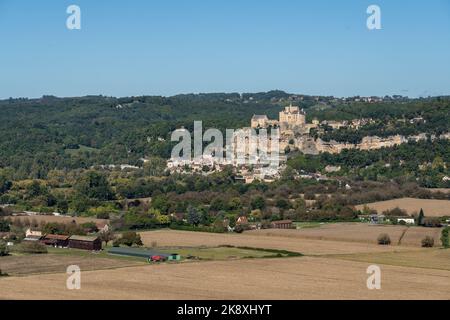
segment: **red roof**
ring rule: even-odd
[[[69,236],[67,235],[61,235],[47,234],[44,238],[44,239],[57,240],[62,240],[64,241],[69,239]]]

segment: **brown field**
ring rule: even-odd
[[[333,228],[345,234],[352,226],[359,226],[361,242],[308,239],[302,238],[300,230],[274,230],[268,235],[258,231],[241,234],[215,234],[165,230],[140,233],[146,246],[157,240],[158,247],[184,247],[228,245],[290,250],[303,253],[308,256],[291,258],[251,259],[194,262],[154,265],[149,265],[134,261],[121,261],[103,256],[86,258],[60,254],[35,257],[18,257],[0,258],[0,268],[10,271],[27,273],[31,270],[56,273],[0,278],[0,299],[191,299],[195,300],[216,299],[277,299],[281,300],[316,299],[450,299],[450,250],[421,248],[408,246],[380,246],[367,242],[363,235],[369,231],[363,224],[329,225],[331,234],[339,234]],[[65,268],[72,264],[79,264],[82,270],[81,290],[67,290]],[[382,272],[382,290],[368,290],[366,286],[368,265],[379,264]],[[398,234],[402,232],[401,226],[391,229]],[[383,226],[373,228],[378,231],[387,229]],[[324,232],[321,228],[309,229]],[[133,262],[141,265],[130,266]]]
[[[158,246],[165,246],[172,247],[181,246],[185,247],[206,246],[216,246],[225,245],[242,246],[256,248],[286,250],[311,255],[336,254],[362,253],[367,252],[382,252],[398,250],[404,250],[404,247],[388,246],[379,246],[372,243],[364,243],[322,240],[304,239],[296,237],[288,237],[286,235],[275,235],[267,236],[261,232],[246,232],[242,234],[219,234],[196,232],[161,230],[163,231],[153,231],[140,233],[145,246],[150,246],[154,240]],[[290,230],[278,230],[282,233]]]
[[[450,250],[438,249],[424,249],[426,250],[421,250],[398,252],[369,253],[333,256],[336,258],[354,261],[367,262],[378,264],[402,266],[405,267],[415,267],[431,269],[437,269],[450,271]]]
[[[418,213],[422,207],[426,216],[431,217],[435,217],[450,216],[450,200],[419,199],[411,198],[404,198],[398,199],[377,202],[365,204],[370,208],[374,209],[380,214],[384,211],[389,209],[393,209],[397,207],[407,211],[408,214]],[[355,207],[358,211],[364,209],[364,205],[359,205]]]
[[[382,290],[368,290],[366,286],[368,263],[325,258],[304,257],[298,258],[207,262],[157,265],[88,272],[82,272],[81,290],[66,290],[66,274],[54,274],[0,279],[0,299],[161,299],[241,299],[368,299],[450,299],[450,272],[442,270],[411,268],[392,266],[382,266]]]
[[[69,265],[77,265],[83,270],[89,271],[103,269],[119,268],[123,267],[141,265],[145,263],[145,261],[142,262],[109,258],[84,255],[71,255],[49,254],[43,254],[45,255],[22,256],[9,256],[0,258],[0,269],[12,276],[20,276],[33,274],[52,273],[65,273]]]
[[[48,215],[34,215],[32,216],[10,216],[4,217],[10,219],[14,221],[18,219],[24,221],[22,220],[27,219],[30,221],[34,219],[39,223],[42,221],[44,221],[49,223],[53,222],[64,223],[69,223],[75,220],[77,224],[81,224],[89,222],[93,222],[97,224],[102,224],[102,225],[106,224],[110,221],[106,219],[100,219],[85,217],[67,217]]]
[[[434,193],[440,192],[445,193],[450,193],[450,188],[426,188],[424,189]]]
[[[336,241],[354,242],[376,244],[378,236],[382,233],[387,233],[390,237],[393,245],[397,245],[400,238],[403,235],[401,246],[421,246],[421,240],[426,236],[430,236],[434,238],[437,245],[439,243],[441,228],[408,227],[404,226],[380,225],[374,225],[359,223],[339,223],[337,224],[325,224],[316,228],[309,228],[293,230],[270,229],[266,230],[257,230],[248,232],[246,234],[279,237]]]

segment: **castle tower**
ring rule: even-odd
[[[301,127],[305,126],[306,122],[306,115],[303,109],[301,111],[298,106],[292,106],[292,103],[291,105],[287,107],[286,106],[284,110],[280,112],[279,117],[280,124],[284,124],[290,127],[300,126]]]

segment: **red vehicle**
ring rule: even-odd
[[[163,262],[167,260],[167,257],[159,255],[154,255],[149,258],[149,262]]]

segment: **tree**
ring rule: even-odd
[[[120,244],[122,244],[130,247],[134,245],[141,246],[143,245],[141,238],[141,236],[135,232],[128,231],[130,232],[124,232],[120,240]]]
[[[68,201],[65,199],[60,199],[58,200],[57,201],[57,209],[59,213],[66,214],[68,212],[69,206]]]
[[[450,227],[447,227],[443,229],[441,235],[441,242],[443,247],[446,248],[450,248],[450,239],[449,235],[450,231]]]
[[[6,256],[10,253],[9,252],[6,242],[5,242],[1,240],[0,241],[0,257],[2,256]]]
[[[111,200],[113,197],[113,193],[110,186],[106,176],[99,172],[91,170],[84,173],[82,177],[76,182],[75,186],[75,190],[80,194],[88,198],[93,199],[104,201]]]
[[[253,199],[252,198],[251,204],[252,210],[257,210],[255,209],[263,210],[265,208],[266,204],[264,198],[261,196],[259,196]]]
[[[424,224],[424,219],[425,217],[423,209],[421,207],[417,221],[417,225],[419,226],[423,226]]]
[[[200,224],[201,217],[196,208],[189,206],[187,212],[187,217],[188,223],[192,225],[197,226]]]
[[[106,247],[110,241],[114,241],[116,238],[115,234],[110,230],[109,229],[104,231],[103,231],[99,233],[99,237],[102,242],[105,242]]]
[[[2,194],[8,191],[12,186],[12,182],[7,179],[4,175],[0,175],[0,194]]]
[[[0,232],[9,232],[10,230],[10,226],[8,221],[3,219],[0,219]]]

